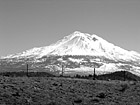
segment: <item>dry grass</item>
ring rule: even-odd
[[[140,105],[140,84],[139,82],[127,81],[102,81],[94,80],[96,81],[90,80],[78,79],[68,78],[48,77],[29,77],[31,78],[23,77],[0,77],[0,105]]]

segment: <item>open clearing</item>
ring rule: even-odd
[[[5,77],[1,76],[0,79],[0,105],[140,105],[140,82],[132,81],[117,81],[119,80],[109,81],[93,80],[81,79],[53,77]]]

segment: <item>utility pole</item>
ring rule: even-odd
[[[60,76],[64,76],[65,69],[66,65],[65,67],[66,63],[66,62],[64,58],[64,55],[62,55],[62,56],[59,60],[61,64],[60,63],[61,68],[61,72]]]
[[[95,72],[95,65],[94,68],[94,75],[93,80],[97,79],[96,78],[95,75],[96,77]]]
[[[29,77],[28,72],[29,68],[27,63],[27,72],[26,73],[27,77]]]
[[[62,74],[61,74],[63,78],[64,70],[64,65],[62,63]]]
[[[64,72],[64,66],[63,55],[62,56],[60,59],[61,65],[61,72],[60,76],[62,76],[63,78]]]
[[[124,82],[126,80],[125,71],[124,69],[123,73],[124,71],[123,75],[124,73]]]

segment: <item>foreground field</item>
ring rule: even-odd
[[[140,84],[139,82],[129,81],[101,81],[97,80],[93,81],[93,80],[80,79],[68,78],[48,77],[29,77],[31,78],[23,77],[2,77],[1,75],[0,80],[0,105],[140,105]]]

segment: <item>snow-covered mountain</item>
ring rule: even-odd
[[[13,58],[30,57],[35,57],[39,58],[46,55],[84,55],[99,56],[103,56],[110,59],[117,60],[123,59],[124,60],[132,60],[136,61],[136,60],[140,59],[140,54],[137,53],[133,51],[128,51],[121,48],[110,43],[94,34],[92,35],[86,33],[82,33],[77,31],[72,34],[63,38],[64,39],[60,40],[54,44],[51,44],[53,45],[38,48],[34,48],[21,53],[10,55],[2,58]]]
[[[49,68],[50,70],[50,65],[54,67],[56,68],[54,69],[61,69],[60,64],[60,60],[59,60],[62,56],[66,58],[65,60],[67,63],[67,65],[76,65],[73,67],[66,67],[65,71],[76,71],[80,72],[82,71],[92,73],[91,71],[93,71],[93,67],[91,67],[92,63],[98,63],[100,66],[96,69],[101,73],[112,72],[114,71],[126,69],[138,75],[140,75],[140,66],[139,68],[140,60],[140,54],[134,51],[128,51],[121,48],[112,44],[107,41],[96,35],[95,34],[91,35],[87,33],[82,33],[78,31],[76,31],[53,44],[44,47],[34,48],[21,53],[9,55],[5,57],[2,57],[1,62],[3,61],[7,62],[6,61],[11,63],[12,62],[22,62],[22,66],[26,60],[29,59],[29,61],[34,63],[35,65],[32,63],[32,67],[37,68],[35,67]],[[91,65],[88,65],[82,62],[87,62]],[[53,57],[53,61],[55,63],[49,62],[52,61],[52,58],[49,57]],[[46,61],[51,63],[44,64]],[[40,62],[40,65],[37,63]]]

